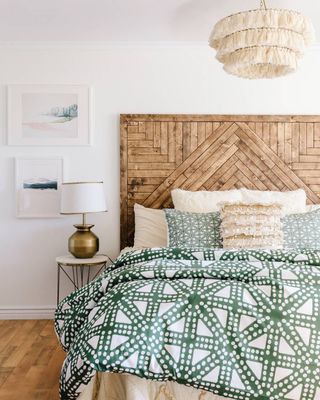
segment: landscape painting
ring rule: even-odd
[[[63,159],[58,157],[56,158],[16,158],[16,181],[17,203],[17,216],[20,218],[52,218],[60,216],[60,187],[63,177]]]
[[[61,94],[45,93],[41,94],[37,93],[26,93],[22,95],[22,135],[26,138],[39,138],[43,137],[52,138],[76,138],[78,134],[78,99],[76,94]]]
[[[24,145],[61,146],[70,145],[74,146],[81,145],[91,145],[91,133],[92,129],[91,122],[91,88],[85,85],[54,85],[38,84],[34,85],[26,84],[20,85],[8,85],[8,145]]]

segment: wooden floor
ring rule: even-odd
[[[0,400],[59,400],[58,387],[58,383],[60,371],[65,354],[60,347],[53,329],[53,321],[44,320],[12,321],[0,321]]]

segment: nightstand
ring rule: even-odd
[[[69,280],[73,285],[75,290],[87,284],[98,276],[102,270],[106,268],[108,263],[114,264],[112,260],[109,256],[105,255],[97,255],[91,258],[85,259],[76,258],[71,255],[64,255],[56,258],[57,268],[57,305],[60,300],[60,279],[61,271],[66,275]],[[93,268],[94,272],[91,272]]]

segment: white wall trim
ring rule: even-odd
[[[17,41],[0,41],[0,48],[25,49],[54,49],[58,50],[61,49],[104,50],[127,47],[140,48],[138,47],[147,48],[175,48],[180,47],[184,48],[189,47],[208,47],[208,41],[205,40],[201,41],[90,41]],[[308,49],[310,50],[320,50],[320,42],[317,42]]]
[[[49,306],[39,307],[33,306],[35,307],[25,307],[21,308],[17,307],[7,307],[9,308],[0,307],[0,320],[26,319],[53,319],[54,317],[55,306]]]

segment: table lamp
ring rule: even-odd
[[[78,230],[69,238],[68,245],[69,251],[75,258],[92,258],[99,250],[99,238],[90,230],[94,225],[86,223],[86,214],[90,213],[105,212],[107,211],[103,182],[71,182],[61,184],[61,205],[60,214],[82,214],[82,224],[73,225]]]

